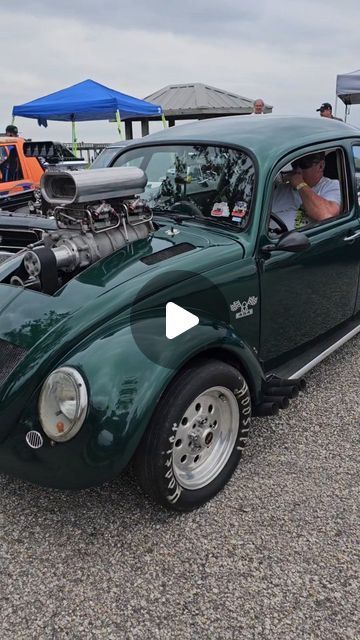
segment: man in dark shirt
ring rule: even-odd
[[[325,102],[315,111],[320,112],[320,117],[325,117],[331,119],[341,121],[343,120],[332,115],[332,106],[329,102]]]
[[[18,137],[18,128],[14,125],[9,125],[6,127],[6,131],[5,135],[8,137]]]

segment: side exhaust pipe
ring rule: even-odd
[[[294,398],[299,394],[299,390],[297,386],[293,385],[292,386],[272,387],[266,387],[266,395],[283,397]]]
[[[289,406],[290,400],[294,398],[305,388],[306,384],[303,378],[296,380],[281,378],[274,375],[269,375],[266,380],[263,386],[263,392],[262,401],[259,405],[255,407],[253,412],[255,416],[269,416],[277,414],[280,409],[285,409]]]
[[[253,413],[254,416],[271,416],[276,415],[279,411],[280,407],[278,403],[276,402],[263,402],[254,408]]]
[[[289,398],[285,396],[267,396],[267,394],[264,398],[264,403],[273,403],[278,405],[280,409],[284,409],[288,407],[290,402]]]
[[[304,390],[306,386],[306,382],[304,378],[294,379],[290,379],[282,378],[275,376],[270,375],[267,379],[267,384],[271,387],[279,387],[279,388],[295,386],[300,390]]]

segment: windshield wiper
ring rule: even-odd
[[[155,214],[164,214],[177,220],[179,219],[186,218],[187,218],[193,219],[197,217],[193,214],[187,214],[183,213],[180,211],[176,211],[162,207],[152,207],[152,212]]]

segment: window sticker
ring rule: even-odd
[[[248,207],[247,208],[247,203],[243,201],[237,201],[235,204],[233,209],[231,213],[232,218],[234,222],[242,222],[242,219],[246,216]]]
[[[229,217],[230,213],[228,203],[224,202],[218,202],[213,205],[213,207],[211,211],[211,216],[218,217]]]

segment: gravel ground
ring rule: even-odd
[[[129,476],[105,486],[73,494],[48,490],[0,476],[0,635],[2,639],[114,639],[245,640],[360,639],[359,592],[359,364],[360,337],[347,344],[308,376],[308,390],[277,418],[255,419],[251,439],[241,466],[226,489],[210,503],[191,515],[171,515],[147,503]]]

